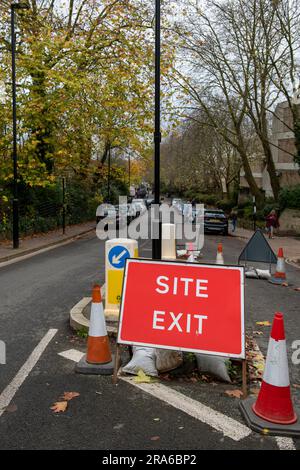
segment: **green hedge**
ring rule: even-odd
[[[225,212],[230,213],[235,206],[235,202],[231,200],[224,199],[216,202],[216,204],[218,208],[223,210]]]
[[[279,202],[281,210],[286,209],[284,208],[296,209],[300,209],[300,185],[290,188],[285,188],[280,191],[279,198]]]

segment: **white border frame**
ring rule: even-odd
[[[127,258],[124,270],[124,274],[122,291],[117,342],[119,344],[125,344],[133,346],[142,346],[180,351],[194,352],[195,353],[220,356],[231,358],[245,359],[245,329],[244,306],[244,291],[245,285],[244,266],[217,265],[209,264],[192,263],[166,260],[154,260],[134,258]],[[145,343],[128,341],[121,339],[121,334],[125,297],[129,263],[136,263],[159,264],[170,265],[198,267],[212,269],[236,270],[240,272],[241,284],[240,283],[241,305],[241,354],[234,354],[215,351],[210,351],[197,349],[181,348],[163,345],[155,345],[151,343]]]

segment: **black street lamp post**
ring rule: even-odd
[[[131,157],[129,152],[128,157],[128,175],[129,185],[129,189],[130,191],[131,181]]]
[[[17,179],[18,179],[17,156],[17,115],[16,92],[16,44],[15,21],[15,10],[25,9],[29,8],[28,4],[24,3],[20,3],[12,2],[11,5],[11,42],[12,64],[12,107],[13,129],[13,147],[12,151],[13,165],[13,174],[14,178],[13,183],[13,248],[16,249],[19,247],[19,212],[18,189],[18,184]]]
[[[109,146],[108,157],[108,167],[107,184],[107,202],[110,203],[110,195],[111,175],[111,149]]]
[[[160,80],[161,70],[160,70],[161,54],[161,4],[160,0],[155,0],[155,120],[154,143],[154,198],[155,208],[159,207],[160,201],[160,146],[161,140],[160,117]],[[159,228],[158,239],[157,237],[157,233],[155,233],[155,237],[152,241],[152,259],[161,259],[161,226],[160,215],[158,224]]]

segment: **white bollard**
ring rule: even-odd
[[[167,223],[163,223],[162,226],[162,259],[176,259],[176,243],[175,224]]]
[[[116,321],[119,317],[119,313],[122,289],[122,285],[124,272],[125,262],[127,258],[138,257],[138,244],[136,240],[124,238],[107,240],[105,244],[105,281],[106,285],[105,302],[105,316],[110,317]]]

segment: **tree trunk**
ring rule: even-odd
[[[264,196],[262,192],[258,186],[253,176],[251,168],[246,153],[241,149],[239,149],[239,151],[242,161],[245,174],[245,178],[249,186],[251,194],[256,197],[257,205],[258,207],[262,207],[264,200]]]
[[[46,117],[48,112],[47,107],[45,104],[46,93],[45,86],[45,76],[43,72],[35,72],[31,74],[33,86],[32,87],[32,94],[34,98],[38,97],[38,99],[42,104],[42,108],[39,115],[39,122],[36,127],[31,130],[38,142],[36,146],[36,153],[39,160],[45,164],[48,172],[50,175],[52,173],[54,165],[53,159],[48,157],[53,153],[53,146],[50,142],[53,131],[53,126]]]
[[[280,185],[278,177],[276,173],[276,170],[271,151],[270,147],[269,142],[262,142],[266,159],[267,169],[270,178],[270,182],[272,189],[275,201],[279,201],[278,200],[280,189]]]

